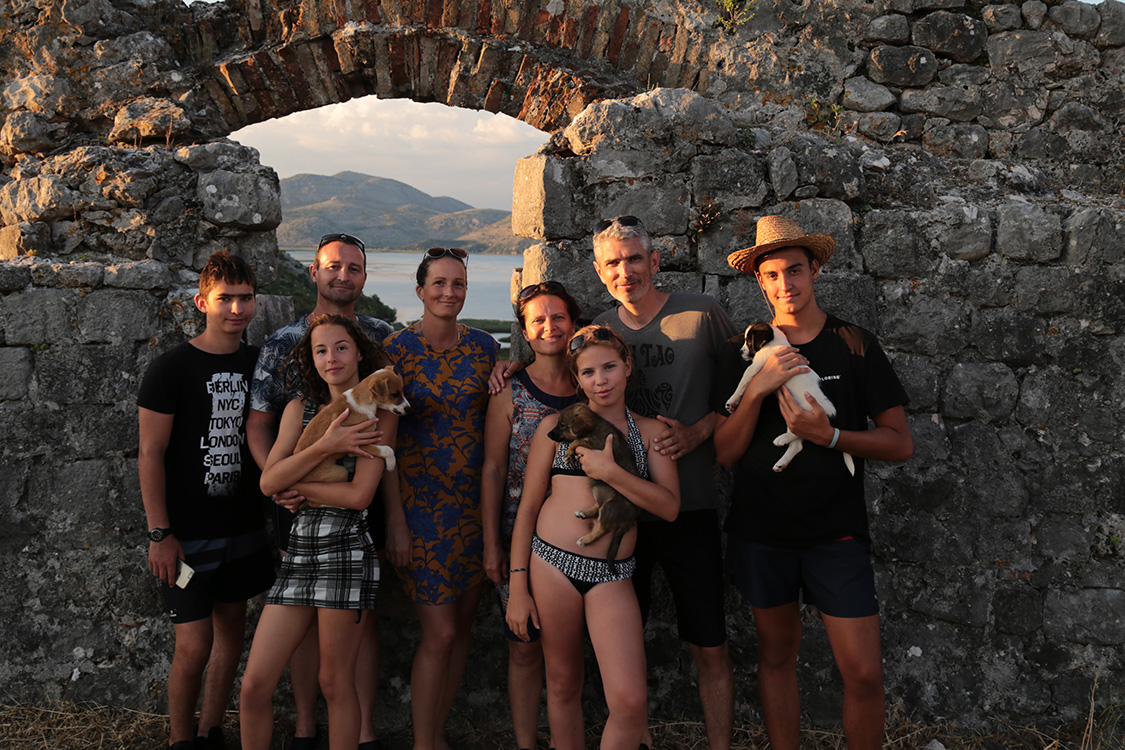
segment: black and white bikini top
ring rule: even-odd
[[[649,478],[647,459],[647,454],[641,434],[630,412],[627,408],[626,415],[628,424],[627,443],[632,452],[640,476],[645,479]],[[550,475],[586,476],[578,460],[567,456],[571,442],[567,441],[558,444]]]

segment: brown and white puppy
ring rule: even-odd
[[[330,424],[347,408],[351,411],[342,424],[351,425],[371,419],[380,407],[398,415],[405,414],[410,405],[403,393],[403,379],[394,371],[393,366],[389,365],[370,374],[354,387],[348,390],[339,398],[322,408],[304,429],[293,452],[300,452],[314,443],[324,434]],[[347,470],[335,462],[345,454],[339,453],[328,457],[303,478],[302,482],[336,482],[347,481]],[[385,458],[387,472],[396,468],[394,450],[388,446],[371,444],[364,446],[364,450],[373,456]]]
[[[727,411],[731,413],[740,401],[751,379],[761,370],[769,356],[778,349],[790,346],[788,339],[780,329],[770,324],[760,322],[751,324],[745,331],[742,358],[750,362],[735,391],[726,404]],[[799,405],[807,411],[813,411],[803,395],[806,391],[820,404],[829,418],[836,416],[836,408],[821,389],[819,376],[811,368],[806,372],[795,374],[785,384],[794,395]],[[788,430],[773,441],[776,446],[788,446],[781,458],[774,464],[773,471],[779,472],[785,469],[796,455],[803,449],[803,441]],[[845,465],[851,474],[855,474],[854,459],[849,453],[843,453]]]
[[[548,434],[553,441],[571,443],[566,454],[568,458],[574,458],[576,448],[580,446],[594,450],[603,450],[608,436],[613,435],[612,447],[614,459],[618,465],[635,475],[639,473],[626,437],[612,424],[592,411],[586,403],[576,403],[562,410],[558,416],[558,423]],[[579,546],[588,546],[607,534],[613,534],[606,559],[611,572],[616,573],[616,555],[622,539],[626,532],[635,525],[640,510],[604,480],[590,479],[591,491],[597,504],[574,513],[577,517],[585,519],[596,518],[593,530],[576,541]]]

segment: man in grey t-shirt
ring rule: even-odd
[[[628,400],[632,411],[664,422],[669,428],[653,441],[658,449],[678,462],[682,511],[673,523],[648,517],[639,524],[634,581],[643,615],[647,615],[651,599],[651,576],[656,564],[663,568],[676,606],[680,639],[687,641],[698,669],[700,694],[710,750],[726,750],[730,745],[733,720],[733,677],[727,642],[723,601],[723,569],[714,472],[714,449],[711,437],[716,422],[714,387],[718,360],[726,340],[736,333],[733,324],[718,302],[707,295],[663,292],[653,286],[653,276],[659,271],[659,254],[639,218],[624,215],[598,224],[593,237],[595,270],[619,306],[598,316],[594,321],[620,332],[634,351],[638,381]]]

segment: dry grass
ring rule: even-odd
[[[166,741],[167,716],[124,709],[66,704],[47,707],[23,705],[0,705],[0,750],[160,750]],[[1027,727],[1005,726],[999,731],[984,735],[961,734],[953,724],[923,725],[912,721],[897,710],[891,714],[885,746],[888,750],[920,750],[935,738],[948,750],[1118,750],[1125,746],[1125,737],[1118,723],[1122,717],[1122,706],[1098,711],[1092,708],[1087,719],[1058,727]],[[706,746],[702,723],[692,721],[655,721],[652,730],[659,750],[705,750]],[[451,735],[456,745],[474,750],[509,750],[515,746],[510,733],[461,727]],[[803,750],[846,750],[842,732],[806,728],[803,733]],[[734,748],[764,750],[768,747],[763,726],[743,723],[735,728]],[[410,748],[409,729],[383,738],[387,750]],[[227,736],[231,750],[238,748],[236,730],[237,715],[232,711],[228,716]],[[595,747],[601,726],[592,726],[587,733],[589,747]],[[279,727],[273,747],[281,749],[286,727]]]

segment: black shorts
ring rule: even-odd
[[[652,599],[652,577],[655,566],[660,565],[668,582],[677,614],[678,634],[680,639],[698,647],[717,647],[726,642],[722,541],[717,512],[713,510],[682,512],[674,522],[646,521],[638,524],[638,536],[634,554],[637,562],[633,580],[643,617],[646,622]]]
[[[794,603],[802,598],[805,603],[813,604],[825,615],[843,618],[854,618],[878,615],[879,609],[869,551],[864,544],[854,539],[843,539],[823,544],[791,548],[774,547],[746,541],[731,534],[728,539],[727,555],[733,582],[749,599],[753,608],[764,609]]]
[[[262,529],[242,535],[211,540],[188,540],[181,542],[185,552],[186,562],[196,571],[186,588],[182,589],[161,584],[163,600],[171,621],[176,625],[205,619],[211,615],[214,601],[227,603],[242,602],[269,589],[274,579],[274,567],[265,530]]]

